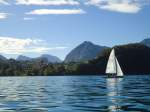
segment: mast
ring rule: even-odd
[[[115,60],[116,64],[115,62],[116,66],[116,77],[118,75],[117,70],[118,72],[117,61],[117,57]]]

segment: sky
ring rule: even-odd
[[[90,41],[96,44],[104,46],[111,46],[117,45],[138,42],[146,38],[150,38],[150,0],[0,0],[0,54],[9,58],[15,58],[19,55],[23,55],[31,57],[36,57],[42,54],[49,54],[57,56],[62,59],[66,58],[65,57],[71,50],[84,41]]]

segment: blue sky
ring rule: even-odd
[[[108,46],[112,46],[115,45],[141,41],[142,39],[150,37],[150,0],[0,0],[0,54],[5,56],[14,58],[21,54],[32,57],[35,57],[45,53],[55,55],[62,59],[76,46],[84,41],[91,41],[96,44]]]

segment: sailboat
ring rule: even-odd
[[[124,75],[122,70],[120,66],[116,56],[115,55],[115,51],[113,48],[112,50],[109,57],[106,69],[106,74],[108,74],[108,78],[122,78]]]

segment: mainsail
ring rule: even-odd
[[[110,54],[107,65],[106,69],[106,73],[109,74],[114,74],[118,76],[123,76],[123,73],[120,66],[118,61],[115,55],[115,50],[113,49]]]

